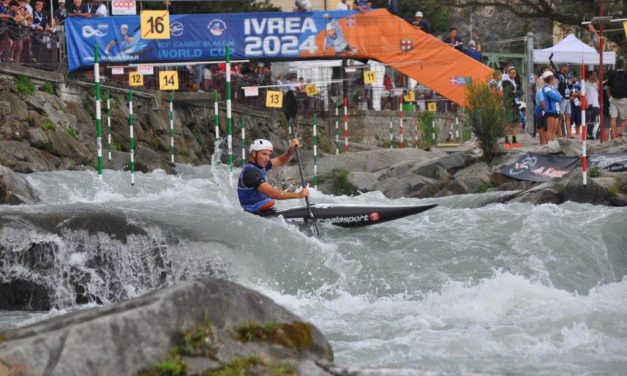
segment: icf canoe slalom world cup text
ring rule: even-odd
[[[292,13],[261,13],[194,15],[170,15],[170,39],[143,39],[140,30],[140,16],[110,17],[98,20],[83,18],[72,18],[67,20],[68,58],[70,71],[90,67],[93,62],[93,44],[99,46],[101,63],[131,61],[148,62],[161,61],[224,60],[227,45],[233,59],[291,58],[319,53],[317,39],[326,29],[329,23],[338,25],[338,20],[351,16],[356,12],[351,11],[313,12],[296,15]],[[99,33],[83,33],[87,30],[107,30]]]

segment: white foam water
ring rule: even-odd
[[[164,245],[164,256],[171,264],[165,284],[171,284],[208,274],[207,263],[224,276],[265,294],[320,328],[332,344],[339,365],[369,369],[376,374],[400,375],[417,373],[560,374],[624,374],[627,364],[627,209],[567,203],[562,205],[497,204],[483,205],[503,192],[425,200],[413,199],[389,200],[377,191],[354,197],[335,197],[313,191],[312,201],[322,203],[361,203],[391,205],[438,203],[439,207],[415,216],[365,228],[345,229],[323,224],[321,238],[314,238],[293,224],[243,214],[225,168],[178,166],[176,177],[157,170],[147,174],[138,173],[135,187],[129,185],[128,173],[105,171],[103,183],[91,172],[56,172],[29,174],[27,178],[42,201],[34,205],[0,206],[0,215],[60,212],[77,208],[122,212]],[[0,312],[0,327],[16,326],[78,308],[65,296],[56,311],[41,313]],[[157,285],[149,279],[119,271],[127,298],[143,294]],[[66,234],[52,240],[68,248],[56,265],[88,269],[84,256],[67,245],[75,235]],[[0,229],[1,244],[19,248],[16,229]],[[138,238],[129,243],[136,251],[141,253],[145,241]],[[303,204],[295,201],[282,203],[283,208]]]

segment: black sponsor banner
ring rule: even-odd
[[[602,153],[591,155],[589,159],[589,166],[591,167],[595,166],[601,169],[609,171],[616,172],[627,171],[627,152],[620,153]]]
[[[561,178],[567,174],[578,165],[580,159],[576,157],[555,156],[532,153],[528,153],[512,164],[500,167],[500,173],[516,179],[540,182],[544,182]]]

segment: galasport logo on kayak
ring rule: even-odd
[[[367,222],[369,219],[369,215],[365,214],[361,215],[355,216],[346,216],[330,218],[325,220],[333,224],[345,224],[356,223]]]

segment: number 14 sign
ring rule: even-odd
[[[178,90],[179,88],[178,71],[160,71],[159,74],[159,86],[160,90]]]

